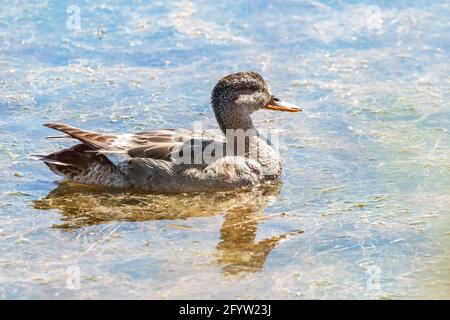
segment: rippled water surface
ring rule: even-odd
[[[25,298],[450,298],[450,4],[446,1],[254,1],[168,1],[76,2],[76,8],[63,1],[1,1],[0,23],[0,299]],[[191,127],[200,120],[209,130],[217,127],[209,105],[209,93],[219,77],[237,70],[254,70],[263,74],[277,95],[303,106],[303,114],[285,114],[262,111],[253,117],[259,128],[274,130],[278,134],[285,169],[280,185],[264,190],[211,194],[151,195],[122,193],[57,183],[58,177],[28,155],[55,151],[71,142],[45,140],[54,133],[40,125],[51,120],[106,132],[130,132],[163,127]]]

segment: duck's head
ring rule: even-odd
[[[290,112],[298,112],[302,109],[297,107],[278,98],[271,93],[265,81],[261,75],[255,72],[238,72],[226,76],[219,81],[214,88],[211,95],[211,103],[217,120],[223,132],[227,129],[252,129],[253,126],[250,115],[255,111],[262,109],[266,109]]]

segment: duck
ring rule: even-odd
[[[215,134],[200,130],[180,129],[158,129],[130,134],[101,133],[82,129],[55,121],[43,125],[63,133],[65,135],[47,138],[68,138],[76,140],[80,143],[47,155],[34,155],[48,166],[51,171],[69,181],[79,184],[122,189],[132,189],[149,192],[163,193],[210,192],[250,188],[273,183],[279,180],[282,172],[282,161],[279,153],[268,138],[263,135],[255,128],[251,116],[254,112],[264,109],[288,112],[301,112],[301,108],[280,99],[272,94],[266,82],[259,73],[251,71],[232,73],[220,79],[212,90],[211,97],[211,105],[217,122],[221,130],[221,135]]]

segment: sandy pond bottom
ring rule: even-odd
[[[80,30],[72,30],[66,3],[23,2],[20,6],[6,1],[0,12],[0,298],[268,298],[272,299],[325,298],[450,298],[450,77],[450,8],[447,1],[337,3],[325,1],[221,2],[129,2],[95,4],[79,1]],[[130,132],[163,127],[193,127],[195,123],[214,130],[215,122],[208,103],[210,90],[219,77],[237,70],[257,70],[267,78],[275,94],[303,106],[304,112],[295,116],[261,111],[253,117],[258,127],[278,134],[285,170],[280,184],[270,189],[216,194],[148,195],[115,192],[57,183],[57,178],[43,165],[28,156],[49,152],[71,143],[43,139],[54,133],[40,125],[49,121],[61,121],[92,130]]]

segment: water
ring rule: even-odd
[[[450,298],[450,134],[450,4],[446,1],[387,2],[282,1],[162,2],[126,1],[95,4],[77,0],[75,9],[62,1],[1,1],[0,24],[0,298],[329,298]],[[259,128],[272,129],[279,135],[285,170],[280,185],[268,190],[207,195],[158,195],[130,194],[56,184],[58,179],[42,164],[31,159],[28,155],[46,153],[71,144],[43,139],[54,133],[40,125],[51,120],[105,132],[129,132],[166,127],[191,127],[200,120],[208,129],[217,128],[208,102],[210,91],[219,77],[238,70],[254,70],[262,73],[278,96],[301,105],[305,112],[296,115],[262,111],[253,117]]]

